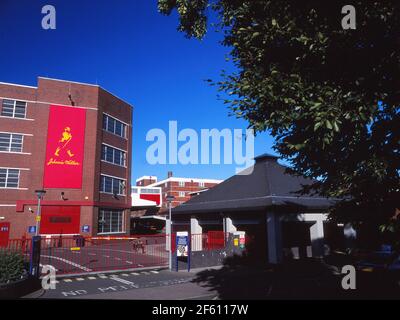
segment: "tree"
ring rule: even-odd
[[[305,1],[227,0],[158,0],[159,11],[167,16],[176,8],[180,17],[178,29],[188,37],[201,39],[206,35],[210,13],[216,13],[218,22],[214,27],[224,33],[223,45],[231,48],[230,55],[238,71],[231,74],[222,74],[222,81],[212,82],[227,96],[226,103],[234,115],[247,120],[251,128],[258,132],[268,131],[275,139],[274,149],[291,164],[293,172],[317,180],[310,188],[304,188],[303,192],[317,192],[325,196],[346,199],[340,202],[331,215],[339,220],[371,222],[375,225],[387,222],[399,206],[400,122],[399,108],[400,100],[400,3],[396,1],[329,1],[309,0]],[[349,4],[356,8],[356,29],[343,30],[341,22],[343,18],[342,7]]]

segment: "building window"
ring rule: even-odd
[[[179,181],[179,187],[185,187],[185,182],[183,181]]]
[[[0,168],[0,188],[18,188],[19,186],[19,180],[20,170],[16,169]]]
[[[4,133],[0,133],[0,151],[7,152],[22,152],[23,136],[24,135],[18,134]]]
[[[205,187],[205,183],[204,182],[200,182],[198,183],[199,187]]]
[[[102,209],[101,208],[99,212],[98,225],[98,232],[99,234],[104,233],[119,233],[123,232],[123,228],[124,214],[123,210]]]
[[[102,148],[101,160],[111,163],[121,166],[126,166],[126,152],[123,151],[104,144],[103,143]]]
[[[125,194],[125,180],[112,177],[103,175],[101,175],[100,182],[100,192],[108,193],[118,195],[124,196]]]
[[[2,110],[1,115],[6,117],[19,118],[26,118],[26,102],[13,100],[4,99],[2,103]]]
[[[144,188],[142,189],[141,189],[140,193],[143,194],[160,194],[161,190],[160,192],[160,189],[152,188]]]
[[[179,197],[182,197],[180,198],[185,197],[185,192],[181,191],[179,193]]]
[[[103,129],[114,134],[124,138],[126,138],[126,125],[120,121],[108,115],[104,114],[103,117]]]

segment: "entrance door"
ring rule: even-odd
[[[80,206],[43,206],[41,212],[41,219],[40,234],[79,234],[80,218]]]
[[[10,227],[10,223],[8,222],[0,222],[0,247],[7,247],[9,239]]]

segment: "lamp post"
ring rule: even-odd
[[[38,204],[36,218],[36,230],[35,235],[38,236],[39,234],[39,229],[41,217],[41,201],[43,198],[46,192],[45,190],[36,190],[35,192],[38,198]]]
[[[170,195],[169,194],[166,198],[166,199],[168,203],[169,212],[168,225],[168,229],[167,227],[168,232],[167,237],[168,237],[169,245],[169,269],[171,272],[172,268],[172,223],[171,206],[172,202],[175,198],[174,196]]]

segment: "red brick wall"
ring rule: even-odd
[[[27,232],[27,227],[35,224],[35,214],[29,211],[30,206],[36,213],[36,198],[34,191],[38,189],[42,189],[47,135],[47,126],[50,104],[71,106],[71,102],[68,96],[70,94],[75,107],[81,107],[86,109],[85,145],[83,167],[83,180],[82,189],[48,189],[44,201],[59,201],[61,205],[67,205],[71,201],[77,201],[88,204],[81,206],[81,226],[89,224],[92,234],[97,233],[97,219],[98,209],[89,204],[107,201],[113,207],[130,207],[131,202],[130,195],[131,142],[132,136],[131,124],[132,120],[132,109],[130,105],[97,86],[40,78],[38,78],[38,89],[14,85],[0,84],[0,113],[3,98],[27,101],[27,120],[0,117],[0,131],[28,134],[24,137],[23,152],[28,154],[18,154],[0,153],[0,167],[25,168],[30,170],[21,171],[20,184],[21,190],[5,189],[0,189],[0,216],[11,223],[10,234],[12,238],[20,237]],[[126,196],[115,199],[111,195],[99,193],[100,177],[100,171],[109,175],[121,177],[127,180]],[[127,151],[127,167],[123,168],[110,164],[101,161],[101,141]],[[128,124],[128,133],[126,140],[102,130],[103,111]],[[16,212],[16,201],[29,203],[23,207],[23,212]],[[125,210],[125,224],[129,222],[129,210]],[[62,190],[67,201],[61,200]],[[126,225],[124,230],[130,229]]]
[[[158,186],[162,187],[163,204],[160,210],[162,212],[168,209],[168,204],[166,200],[166,195],[172,195],[176,198],[172,202],[172,207],[175,207],[191,199],[190,193],[195,192],[202,190],[212,188],[219,183],[204,183],[204,187],[200,187],[198,182],[185,182],[185,186],[181,187],[178,181],[170,181],[159,185]],[[185,192],[185,196],[183,198],[178,194],[181,192]]]

